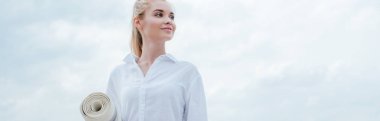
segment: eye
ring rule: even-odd
[[[174,16],[174,15],[171,15],[169,16],[173,21],[175,17]]]
[[[162,17],[163,15],[163,13],[159,12],[158,12],[153,15],[157,17]]]

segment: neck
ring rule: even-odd
[[[166,54],[165,49],[165,43],[163,40],[162,42],[160,41],[156,43],[152,43],[152,41],[145,41],[145,42],[142,47],[142,53],[140,59],[139,57],[139,62],[148,63],[149,65],[153,63],[156,58],[161,55]]]

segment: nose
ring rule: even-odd
[[[173,25],[174,19],[173,21],[170,17],[166,17],[165,22],[165,24],[172,25]]]

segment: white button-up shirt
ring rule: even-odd
[[[139,58],[132,54],[128,54],[124,59],[125,63],[116,67],[111,74],[108,85],[107,94],[115,106],[118,113],[121,117],[123,121],[207,121],[207,117],[206,102],[202,79],[196,67],[192,64],[188,62],[176,60],[171,54],[165,54],[157,57],[149,69],[145,76],[136,62]]]

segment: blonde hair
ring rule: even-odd
[[[143,19],[144,13],[147,8],[149,8],[150,4],[151,1],[152,3],[152,0],[136,0],[136,2],[134,4],[132,20],[132,30],[131,43],[131,47],[132,51],[136,56],[140,57],[142,53],[142,49],[143,43],[141,32],[138,30],[136,26],[134,26],[134,18]],[[166,0],[161,0],[164,1]]]

